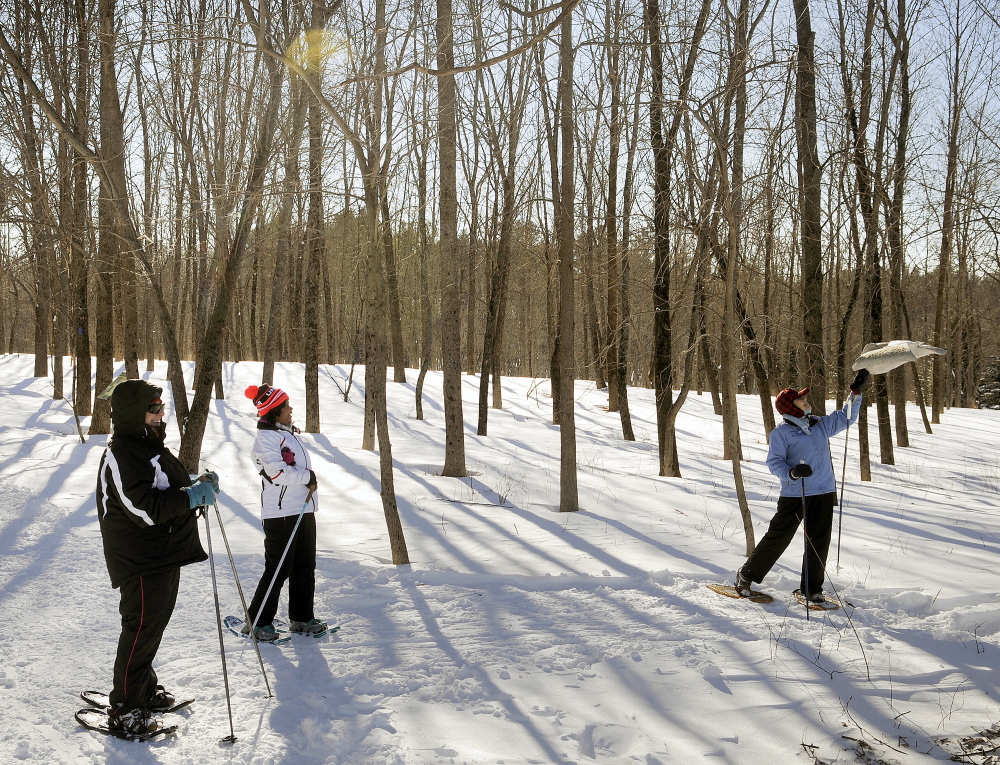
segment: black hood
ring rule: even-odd
[[[147,431],[145,423],[145,419],[149,404],[154,400],[160,398],[163,389],[143,380],[131,379],[120,383],[114,390],[111,396],[112,422],[115,435],[121,435],[144,436]]]

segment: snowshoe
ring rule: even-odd
[[[741,594],[735,587],[729,585],[715,584],[708,584],[707,588],[718,594],[731,598],[748,600],[752,602],[764,604],[773,602],[773,597],[765,593],[754,590],[748,590],[750,594],[748,595]]]
[[[801,605],[807,606],[810,610],[821,611],[830,611],[839,609],[840,603],[835,600],[829,598],[821,591],[806,596],[800,589],[795,589],[793,594]]]

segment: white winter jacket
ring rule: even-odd
[[[304,504],[309,493],[307,486],[312,479],[311,464],[308,453],[293,429],[282,425],[272,426],[260,420],[252,454],[255,465],[262,478],[261,509],[262,520],[272,518],[298,515]],[[317,498],[314,492],[304,512],[315,512],[317,508]]]

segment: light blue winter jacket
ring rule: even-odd
[[[861,407],[861,396],[857,395],[847,401],[842,409],[821,417],[797,418],[785,415],[784,422],[776,427],[770,434],[770,443],[766,463],[770,472],[779,478],[781,483],[780,497],[797,497],[802,495],[802,479],[792,480],[789,473],[793,467],[803,462],[812,468],[813,474],[805,480],[805,494],[809,496],[836,492],[836,483],[829,443],[830,439],[856,421]]]

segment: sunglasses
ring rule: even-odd
[[[164,412],[166,406],[161,402],[156,403],[152,403],[147,407],[147,412],[153,414],[160,414]]]

